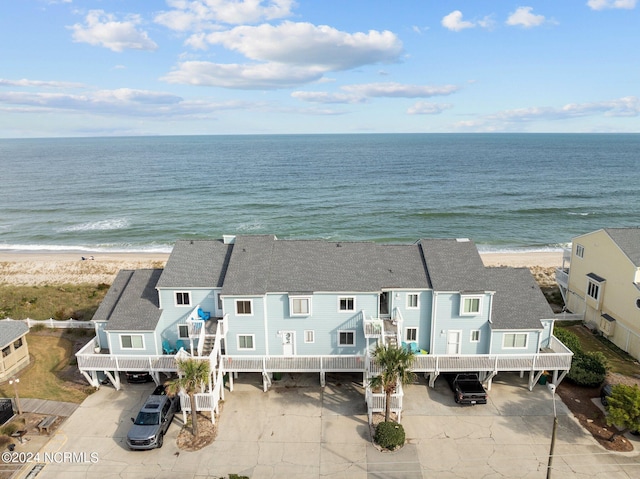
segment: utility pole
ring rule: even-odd
[[[549,455],[546,479],[551,479],[551,474],[553,458],[556,436],[558,421],[556,411],[555,399],[555,395],[556,385],[552,383],[548,383],[547,386],[550,391],[551,391],[552,395],[554,415],[554,419],[553,426],[551,442]]]
[[[19,415],[22,415],[22,411],[21,409],[17,386],[20,381],[19,378],[14,377],[9,380],[9,384],[14,386],[15,399],[16,405],[18,412]]]

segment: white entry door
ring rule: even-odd
[[[447,340],[447,354],[460,354],[461,331],[448,331]]]
[[[293,356],[295,353],[295,331],[282,331],[283,356]]]

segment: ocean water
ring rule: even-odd
[[[640,134],[365,134],[337,135],[194,136],[0,140],[0,250],[145,251],[169,252],[176,239],[219,238],[224,234],[274,234],[281,238],[412,242],[422,237],[468,237],[484,251],[533,250],[558,250],[574,236],[605,227],[640,226]]]

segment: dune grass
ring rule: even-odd
[[[81,320],[90,320],[107,292],[109,285],[105,284],[69,284],[63,285],[25,286],[0,285],[0,318],[24,319],[28,318],[42,320],[51,318],[59,320],[66,320],[71,318]]]
[[[56,374],[70,364],[74,358],[72,341],[58,335],[43,335],[31,332],[26,337],[31,357],[31,364],[24,370],[18,374],[19,380],[18,391],[20,398],[36,398],[77,403],[82,402],[87,396],[88,388],[82,389],[70,386]],[[14,397],[14,388],[6,382],[0,385],[0,397]]]

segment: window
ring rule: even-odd
[[[338,345],[341,346],[354,346],[355,344],[355,332],[353,331],[339,331],[338,334]]]
[[[473,330],[471,331],[470,342],[479,342],[480,338],[480,330]]]
[[[576,256],[580,258],[583,258],[584,256],[584,249],[583,245],[577,244],[576,247]]]
[[[315,341],[315,335],[313,330],[305,330],[304,333],[304,342],[307,343],[314,343]]]
[[[238,350],[255,350],[254,341],[255,335],[251,334],[247,335],[239,335],[237,336],[238,346]]]
[[[293,296],[289,298],[290,306],[290,316],[309,316],[311,313],[311,297],[303,297]]]
[[[527,333],[505,333],[503,339],[503,347],[508,349],[509,348],[519,348],[523,349],[527,347],[527,343],[528,335]]]
[[[600,285],[594,282],[590,281],[588,283],[587,291],[587,295],[597,301],[599,297]]]
[[[5,357],[9,355],[11,353],[10,346],[8,346],[2,349],[2,356]]]
[[[180,324],[179,326],[178,324],[178,337],[182,339],[189,338],[189,329],[188,325],[184,324]]]
[[[406,304],[407,309],[417,309],[419,306],[418,301],[419,295],[416,293],[411,293],[407,294],[407,306]]]
[[[239,315],[252,315],[252,301],[250,300],[236,300],[236,314]]]
[[[13,344],[15,350],[19,348],[23,345],[23,341],[22,338],[18,338]]]
[[[409,327],[405,329],[405,341],[408,342],[417,342],[418,340],[418,328],[413,327]]]
[[[144,349],[144,340],[142,335],[120,335],[121,349]]]
[[[219,293],[217,297],[217,304],[218,310],[222,310],[223,309],[223,305],[222,298]]]
[[[340,297],[339,300],[339,311],[342,312],[354,312],[355,310],[355,297]]]
[[[482,301],[482,296],[462,296],[461,307],[460,315],[475,315],[480,313]]]
[[[175,293],[176,305],[179,306],[190,306],[190,293],[188,292],[177,292]]]

